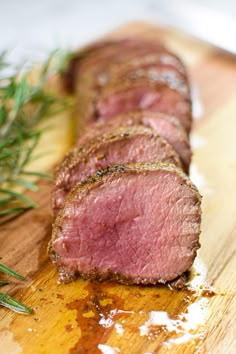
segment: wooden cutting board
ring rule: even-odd
[[[0,309],[0,354],[25,353],[49,354],[56,353],[132,353],[236,353],[236,305],[235,301],[236,279],[235,273],[236,265],[235,250],[236,226],[236,58],[228,56],[206,44],[170,29],[162,29],[143,23],[133,23],[116,30],[111,37],[133,35],[159,37],[185,61],[193,83],[195,120],[192,136],[193,152],[192,177],[200,189],[203,199],[203,216],[201,240],[201,247],[193,273],[192,283],[198,281],[200,285],[192,284],[193,290],[176,291],[162,286],[124,286],[111,283],[96,284],[80,279],[70,285],[57,284],[57,272],[49,260],[46,251],[51,231],[52,217],[50,207],[51,182],[39,181],[40,192],[30,195],[39,203],[39,207],[5,224],[0,226],[0,254],[2,262],[26,276],[27,280],[23,282],[16,281],[3,290],[32,307],[35,314],[27,316],[15,314],[3,308]],[[51,168],[54,163],[59,160],[68,148],[71,141],[71,120],[64,116],[54,122],[55,126],[44,138],[43,146],[48,149],[47,157],[37,162],[42,169]],[[214,292],[208,291],[209,284],[213,286]]]

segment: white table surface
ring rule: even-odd
[[[101,35],[126,22],[133,20],[148,20],[154,23],[158,23],[162,20],[160,14],[160,9],[171,3],[171,1],[179,1],[180,5],[182,0],[75,0],[0,0],[0,51],[7,49],[12,50],[11,60],[18,60],[21,58],[43,58],[48,51],[57,47],[77,47]],[[230,0],[188,0],[206,6],[210,6],[217,10],[225,11],[228,15],[236,17],[236,1]]]

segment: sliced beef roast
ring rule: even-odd
[[[69,193],[76,183],[84,181],[89,176],[94,174],[100,169],[106,168],[108,165],[132,162],[153,162],[160,161],[170,163],[180,167],[181,163],[177,153],[167,141],[155,133],[152,129],[141,126],[133,126],[131,127],[121,128],[116,131],[99,136],[92,140],[81,148],[75,149],[67,155],[58,169],[56,174],[53,195],[53,207],[55,215],[63,203],[66,195]]]
[[[86,143],[91,139],[100,135],[107,133],[111,133],[115,129],[126,126],[140,125],[144,125],[149,127],[156,131],[156,133],[166,139],[173,147],[179,155],[183,163],[185,172],[189,173],[188,172],[191,159],[191,151],[188,137],[185,131],[179,122],[173,117],[164,114],[146,111],[135,111],[126,113],[113,117],[113,119],[106,121],[95,122],[88,125],[83,133],[79,138],[77,142],[77,146],[80,146]]]
[[[182,171],[188,172],[191,155],[188,137],[192,121],[190,93],[188,78],[183,62],[156,40],[129,38],[117,40],[96,42],[75,55],[71,60],[67,71],[64,75],[64,83],[68,90],[76,95],[77,100],[80,132],[80,137],[77,143],[78,147],[68,154],[57,169],[53,194],[53,207],[56,218],[53,229],[49,250],[52,261],[58,266],[60,282],[68,282],[80,275],[85,278],[101,280],[116,280],[125,284],[153,284],[170,282],[178,287],[184,285],[186,271],[192,266],[199,244],[201,213],[201,197],[189,178]]]
[[[56,219],[53,229],[51,244],[49,250],[52,260],[58,267],[60,281],[69,282],[79,275],[88,278],[100,280],[113,279],[125,284],[148,284],[165,283],[175,279],[191,267],[199,245],[200,223],[201,218],[200,203],[200,195],[187,176],[173,165],[158,163],[141,164],[111,167],[104,171],[99,171],[97,175],[82,183],[78,184],[68,196]]]
[[[77,96],[78,110],[78,114],[81,120],[85,123],[92,121],[101,116],[109,117],[108,110],[111,111],[111,106],[105,109],[103,103],[106,107],[106,102],[104,90],[109,91],[109,87],[119,82],[123,88],[123,78],[127,79],[135,80],[142,75],[147,78],[145,86],[151,82],[155,84],[156,90],[163,86],[167,85],[168,89],[161,88],[159,96],[156,92],[151,95],[147,91],[140,96],[140,89],[137,95],[137,99],[133,98],[131,103],[133,106],[132,110],[145,108],[175,115],[181,120],[188,131],[191,123],[191,113],[189,116],[190,99],[179,98],[179,91],[186,93],[189,97],[189,88],[187,76],[184,65],[178,57],[169,51],[157,41],[151,41],[140,39],[125,39],[116,41],[99,42],[85,49],[72,59],[67,72],[64,76],[64,80],[67,86],[74,87]],[[122,102],[119,106],[116,96],[116,113],[122,112],[121,108]],[[167,97],[165,101],[162,96],[163,91],[167,92]],[[173,106],[172,109],[168,109],[168,104]],[[125,107],[127,112],[128,107],[126,102]]]

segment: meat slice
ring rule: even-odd
[[[179,74],[177,70],[164,65],[158,62],[151,65],[144,65],[140,67],[134,68],[128,66],[115,72],[110,79],[110,84],[106,85],[105,89],[108,91],[113,89],[114,87],[118,86],[118,90],[121,85],[124,87],[129,87],[134,84],[136,85],[139,81],[148,83],[147,86],[156,85],[156,83],[168,85],[172,89],[176,90],[181,94],[185,96],[189,97],[190,93],[187,78]]]
[[[89,176],[94,174],[100,169],[106,168],[108,165],[132,162],[154,162],[158,161],[167,162],[175,165],[181,168],[181,162],[176,152],[167,141],[155,133],[152,129],[141,126],[134,126],[127,128],[121,128],[117,131],[113,131],[104,135],[95,138],[86,145],[79,149],[75,149],[66,156],[56,172],[53,195],[53,205],[54,213],[57,214],[58,210],[63,204],[65,197],[76,184],[85,180]]]
[[[179,88],[182,87],[182,90],[189,91],[188,85],[187,74],[184,66],[180,59],[157,41],[140,39],[129,38],[116,41],[102,41],[85,48],[71,59],[67,72],[63,75],[65,85],[77,94],[78,114],[81,120],[85,123],[96,120],[97,108],[96,102],[102,94],[102,91],[108,86],[113,84],[118,81],[123,81],[119,77],[126,76],[137,76],[137,68],[139,67],[147,71],[149,76],[156,77],[159,75],[159,80],[167,80]],[[162,72],[158,74],[158,70]],[[181,81],[181,85],[177,83]],[[138,107],[133,108],[138,110]]]
[[[183,80],[188,87],[188,81],[187,74],[182,62],[174,55],[164,50],[158,52],[154,51],[150,54],[140,55],[120,63],[114,63],[111,67],[109,73],[109,80],[107,80],[107,83],[111,82],[115,82],[119,80],[126,79],[129,77],[134,78],[139,77],[146,74],[152,77],[157,74],[154,72],[157,70],[167,71],[174,74]]]
[[[188,137],[185,131],[181,125],[176,118],[164,114],[147,111],[135,111],[118,115],[114,117],[110,120],[91,123],[79,138],[76,145],[80,146],[86,143],[91,139],[100,135],[112,132],[115,128],[116,130],[120,127],[138,125],[143,125],[151,128],[156,131],[156,133],[163,137],[166,141],[170,143],[179,155],[183,164],[185,172],[188,173],[191,159],[191,151]]]
[[[191,105],[191,101],[188,95],[184,95],[172,88],[167,83],[155,82],[149,82],[146,80],[140,80],[139,82],[128,85],[124,83],[117,84],[114,88],[106,91],[96,102],[96,115],[98,120],[108,120],[118,114],[138,110],[150,110],[150,111],[163,113],[174,116],[179,120],[188,133],[190,132],[192,120]]]
[[[201,213],[200,206],[201,197],[187,176],[174,166],[160,163],[140,164],[117,166],[101,171],[95,176],[76,186],[68,196],[56,219],[53,229],[51,243],[49,249],[52,261],[58,266],[60,282],[68,282],[80,275],[85,278],[96,279],[100,281],[110,279],[126,284],[149,284],[164,283],[174,280],[190,268],[196,255],[199,243]]]

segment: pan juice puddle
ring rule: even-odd
[[[190,279],[187,285],[187,289],[192,292],[193,296],[191,300],[190,299],[185,311],[179,313],[172,317],[169,315],[168,311],[150,311],[148,320],[142,325],[139,328],[141,337],[142,336],[152,337],[156,330],[159,329],[169,334],[161,344],[169,349],[173,347],[173,345],[177,345],[189,342],[195,343],[198,348],[204,338],[205,334],[204,324],[208,314],[208,308],[209,298],[217,294],[207,281],[207,270],[203,263],[197,258],[196,258],[191,271]]]
[[[89,282],[85,287],[86,295],[67,304],[68,310],[75,310],[77,324],[80,330],[81,335],[77,343],[71,348],[70,353],[87,352],[102,354],[124,353],[135,352],[139,353],[138,348],[141,343],[154,348],[150,353],[155,352],[156,347],[161,348],[166,352],[173,347],[189,343],[197,349],[201,344],[205,335],[204,325],[208,312],[209,297],[215,294],[208,284],[206,278],[207,274],[206,267],[196,258],[187,287],[181,290],[174,290],[164,286],[126,286],[114,283],[105,283]]]
[[[208,300],[205,298],[201,298],[188,306],[186,311],[181,313],[175,318],[172,319],[166,311],[150,311],[148,320],[144,324],[139,327],[140,332],[140,336],[146,336],[150,338],[156,334],[158,329],[168,333],[168,338],[161,343],[168,348],[172,348],[172,345],[176,345],[184,343],[191,341],[196,341],[196,345],[204,338],[205,332],[203,326],[206,318],[207,310],[207,306]]]

